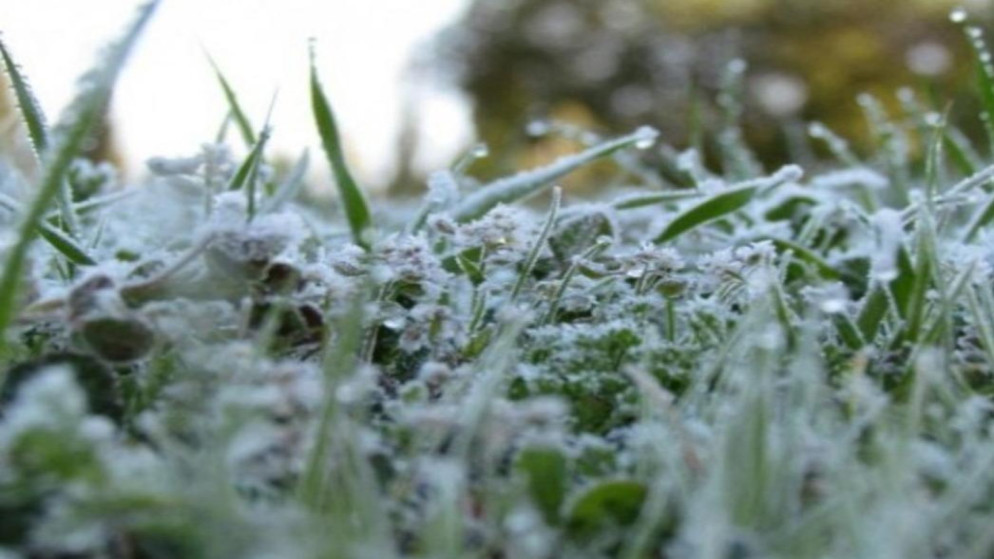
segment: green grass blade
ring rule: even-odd
[[[457,205],[453,212],[454,219],[463,222],[478,218],[500,203],[511,203],[535,194],[548,187],[557,179],[590,162],[631,146],[641,146],[652,143],[659,133],[650,127],[643,127],[630,134],[613,140],[607,141],[577,154],[561,158],[550,165],[491,182],[468,196]]]
[[[513,301],[517,298],[532,272],[541,252],[542,248],[545,244],[554,225],[560,208],[562,195],[561,188],[557,187],[553,189],[551,202],[548,216],[545,223],[529,253],[521,270],[510,296],[510,300]]]
[[[741,209],[749,203],[758,191],[800,178],[802,172],[799,167],[790,165],[783,168],[772,176],[756,180],[746,182],[714,195],[683,212],[674,218],[653,241],[658,244],[673,240],[682,234],[705,224],[725,217]]]
[[[991,119],[994,119],[994,67],[991,63],[991,53],[982,37],[982,33],[979,27],[967,26],[966,30],[968,38],[975,52],[976,79],[982,103],[983,111],[987,116],[985,124],[988,133],[994,139]]]
[[[246,184],[250,175],[258,163],[264,144],[268,139],[268,133],[264,132],[262,136],[242,162],[238,169],[232,177],[228,184],[227,190],[241,190]]]
[[[889,308],[892,299],[896,306],[896,310],[903,318],[908,308],[908,303],[911,298],[915,279],[915,271],[907,251],[903,247],[898,250],[897,258],[898,270],[898,276],[888,284],[877,284],[866,297],[858,316],[856,322],[864,340],[872,343],[876,336]]]
[[[37,193],[22,220],[18,233],[18,239],[8,254],[0,279],[0,348],[5,344],[4,333],[14,317],[18,289],[29,247],[39,233],[41,224],[53,199],[57,196],[65,181],[67,172],[93,127],[97,124],[108,101],[115,82],[133,46],[159,4],[158,0],[153,0],[140,7],[136,18],[119,41],[112,45],[94,68],[84,76],[81,89],[56,126],[52,144],[47,151]]]
[[[650,194],[640,194],[619,198],[610,204],[617,210],[634,209],[654,205],[670,203],[698,197],[702,195],[699,190],[678,190],[654,193]]]
[[[767,237],[780,252],[790,252],[795,259],[811,266],[822,278],[830,280],[836,280],[840,279],[840,274],[833,266],[813,251],[797,243],[787,239],[772,237]]]
[[[25,78],[21,73],[5,44],[0,39],[0,54],[13,88],[22,119],[27,129],[29,139],[37,157],[41,162],[49,142],[47,126],[45,117]],[[58,198],[63,225],[71,236],[75,236],[79,229],[78,220],[72,208],[72,197],[69,185],[65,183],[60,190]]]
[[[212,57],[208,53],[207,58],[215,73],[223,92],[229,107],[230,115],[235,122],[243,139],[247,146],[253,146],[257,144],[258,140],[247,116],[238,101],[236,93],[229,83]]]
[[[30,86],[14,61],[6,45],[0,36],[0,57],[2,57],[6,72],[10,80],[21,115],[27,129],[29,138],[37,156],[41,158],[48,144],[48,134],[45,116],[31,90]]]
[[[316,67],[313,46],[310,53],[310,81],[312,106],[315,120],[324,148],[334,175],[354,241],[358,245],[368,249],[368,244],[364,234],[372,225],[371,216],[364,196],[349,170],[345,160],[336,123],[331,106],[321,86]]]
[[[973,215],[967,225],[962,238],[963,242],[969,242],[973,240],[983,227],[989,224],[994,218],[994,195],[990,195],[987,200]]]
[[[932,287],[933,273],[938,263],[936,252],[936,241],[930,218],[922,221],[917,232],[917,244],[915,268],[911,289],[906,305],[905,315],[906,319],[905,330],[906,337],[913,342],[918,342],[924,320],[929,289]]]
[[[83,265],[92,265],[96,263],[76,241],[44,219],[38,222],[39,234],[59,252],[74,264]],[[20,204],[6,195],[0,194],[0,206],[22,215],[24,210]]]

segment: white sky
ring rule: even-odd
[[[272,150],[294,156],[311,146],[313,162],[323,163],[313,125],[307,88],[307,38],[316,37],[319,71],[333,105],[354,166],[367,183],[379,184],[389,177],[405,87],[402,78],[404,67],[418,44],[459,15],[466,0],[164,0],[120,79],[112,107],[112,119],[133,174],[149,156],[190,155],[215,135],[227,106],[201,47],[208,49],[236,91],[254,126],[261,126],[274,91],[279,90],[273,121]],[[93,63],[98,49],[116,36],[131,17],[138,0],[0,0],[0,26],[8,46],[30,81],[51,122],[71,97],[74,80]],[[472,139],[467,106],[457,93],[434,90],[420,98],[418,109],[422,126],[422,164],[429,168],[441,166]]]

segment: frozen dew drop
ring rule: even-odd
[[[818,139],[826,137],[827,131],[824,125],[818,122],[812,122],[808,127],[808,133],[810,137]]]
[[[659,135],[659,131],[651,126],[642,126],[634,132],[635,141],[634,145],[637,149],[644,150],[648,149],[654,145]]]
[[[489,146],[485,143],[481,142],[474,146],[471,153],[474,158],[481,159],[489,156]]]
[[[961,7],[957,7],[950,12],[949,19],[954,23],[962,23],[966,21],[968,17],[967,11]]]
[[[834,299],[827,299],[820,304],[820,309],[827,314],[838,314],[844,312],[846,308],[846,299]]]

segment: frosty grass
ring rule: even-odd
[[[464,171],[481,150],[430,177],[424,202],[414,209],[384,200],[371,207],[346,167],[331,107],[313,70],[311,103],[340,196],[335,206],[301,190],[309,158],[283,173],[266,164],[267,127],[253,128],[218,68],[234,122],[250,146],[241,160],[222,143],[208,143],[185,158],[149,160],[150,183],[122,190],[110,169],[76,159],[135,40],[157,4],[151,2],[85,78],[70,109],[50,129],[5,44],[0,47],[40,169],[32,181],[5,167],[0,184],[3,268],[0,295],[0,557],[478,558],[643,557],[737,559],[754,557],[985,558],[994,550],[994,444],[992,430],[994,168],[989,154],[906,90],[898,95],[903,111],[888,115],[874,98],[861,99],[877,135],[873,154],[857,154],[824,126],[812,125],[811,142],[825,157],[764,173],[743,143],[735,121],[715,133],[719,164],[664,146],[651,129],[592,143],[578,155],[489,184],[480,184]],[[557,179],[601,157],[617,161],[617,183],[592,202],[551,187]],[[981,35],[957,12],[976,48],[986,123],[994,112],[994,79]],[[554,122],[528,128],[540,134],[561,133]],[[547,207],[516,202],[542,192]],[[728,97],[722,105],[732,116],[742,109]]]

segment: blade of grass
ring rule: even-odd
[[[613,201],[611,204],[617,210],[633,209],[660,204],[665,204],[702,196],[702,194],[699,190],[677,190],[648,194],[640,194],[623,197]]]
[[[560,207],[562,191],[560,187],[555,187],[552,192],[552,199],[548,216],[544,225],[527,257],[517,280],[513,288],[509,300],[514,301],[520,293],[532,271],[538,258],[542,248],[545,244],[555,222]]]
[[[795,259],[805,263],[813,267],[822,278],[830,280],[838,280],[841,276],[834,267],[815,252],[793,241],[776,237],[764,237],[771,241],[778,251],[783,252],[790,252]]]
[[[27,129],[28,135],[36,155],[40,159],[48,144],[48,134],[45,116],[27,81],[14,61],[6,45],[0,35],[0,57],[2,57],[6,72],[10,80],[21,115]]]
[[[213,58],[205,51],[205,53],[223,91],[224,95],[229,107],[229,115],[235,122],[243,139],[247,146],[253,146],[257,144],[258,140],[247,116],[238,101],[236,93],[228,81],[223,74]]]
[[[714,195],[683,212],[674,218],[653,241],[658,244],[673,240],[682,234],[704,224],[720,219],[741,209],[748,204],[759,191],[776,186],[782,183],[799,179],[803,172],[798,166],[788,165],[770,176],[745,182]]]
[[[577,154],[561,158],[550,165],[494,181],[482,187],[462,200],[453,210],[453,217],[458,221],[464,222],[480,217],[499,204],[514,202],[535,194],[547,187],[555,180],[590,162],[631,146],[641,146],[653,142],[658,135],[657,131],[649,127],[643,127],[630,134],[602,143]]]
[[[49,136],[45,117],[25,78],[19,69],[5,44],[0,39],[0,54],[14,91],[21,117],[24,122],[28,132],[28,136],[37,157],[42,164],[46,149],[49,143]],[[58,197],[58,201],[63,225],[70,236],[74,237],[78,234],[79,226],[78,220],[72,208],[72,196],[69,183],[65,182],[61,187]]]
[[[994,219],[994,195],[990,195],[984,204],[974,212],[970,219],[962,236],[963,242],[969,242],[973,240],[980,231]]]
[[[41,224],[50,204],[64,184],[66,173],[90,132],[96,124],[108,101],[115,82],[131,50],[159,4],[159,0],[152,0],[139,7],[136,18],[121,38],[108,49],[94,68],[84,76],[80,91],[61,118],[53,138],[53,142],[46,154],[44,166],[35,197],[22,219],[16,242],[8,254],[0,278],[0,351],[6,345],[6,330],[14,317],[17,294],[29,247],[39,233]]]
[[[309,165],[309,151],[305,150],[276,191],[273,196],[267,199],[259,213],[269,213],[277,211],[285,204],[295,199],[301,188],[304,183],[303,180]]]
[[[346,164],[336,123],[331,106],[321,86],[317,73],[313,43],[310,50],[310,83],[312,107],[316,124],[322,140],[322,144],[330,164],[352,234],[354,242],[361,247],[368,248],[368,243],[364,235],[372,225],[370,213],[364,196]]]
[[[247,202],[247,221],[251,222],[255,215],[256,211],[255,207],[257,195],[258,175],[262,161],[265,146],[271,135],[271,131],[270,124],[272,112],[276,101],[276,93],[274,95],[270,105],[264,125],[259,135],[258,143],[253,149],[253,156],[249,158],[251,162],[248,167],[247,174],[244,180]]]
[[[983,111],[986,116],[983,123],[990,139],[994,144],[994,128],[992,128],[992,119],[994,119],[994,66],[991,62],[991,53],[984,40],[981,28],[968,23],[964,20],[964,31],[974,51],[974,57],[975,73]]]
[[[96,263],[77,242],[61,230],[41,218],[38,223],[39,234],[67,259],[77,265],[92,265]],[[0,194],[0,205],[20,215],[24,214],[24,208],[14,200],[5,195]]]

